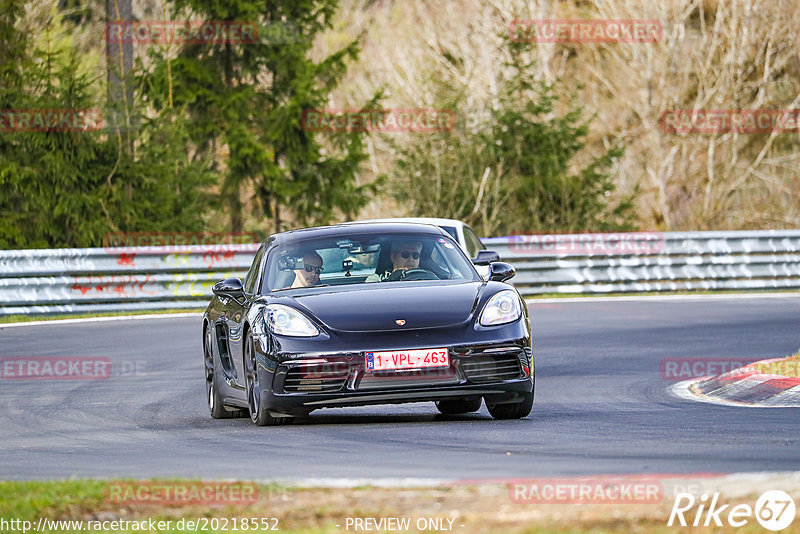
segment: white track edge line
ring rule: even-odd
[[[727,300],[777,298],[793,298],[800,299],[800,292],[795,293],[766,293],[744,294],[719,294],[697,295],[662,295],[638,296],[632,295],[608,297],[576,297],[548,298],[524,297],[527,304],[544,303],[597,302],[632,301],[687,301],[710,300]]]
[[[70,324],[90,322],[101,322],[123,320],[139,320],[161,318],[202,317],[203,313],[197,312],[188,312],[186,313],[152,314],[104,317],[95,317],[67,319],[34,321],[15,323],[10,323],[0,324],[0,329],[14,327],[47,325]]]

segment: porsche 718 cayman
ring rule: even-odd
[[[213,285],[214,297],[203,316],[203,341],[208,407],[213,418],[249,416],[256,425],[282,424],[321,408],[432,401],[443,414],[460,414],[478,411],[483,400],[494,419],[524,418],[531,411],[534,392],[534,366],[527,309],[516,288],[504,282],[516,273],[511,265],[499,261],[498,254],[482,250],[471,262],[450,235],[439,227],[422,224],[377,222],[302,229],[272,235],[259,249],[244,280],[230,278]],[[478,275],[472,262],[489,266],[489,281]]]

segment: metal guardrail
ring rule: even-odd
[[[549,293],[583,293],[691,291],[700,289],[733,290],[800,289],[800,230],[779,231],[612,234],[583,234],[548,236],[516,236],[485,239],[483,243],[517,268],[517,275],[512,281],[522,294],[530,296]],[[211,287],[215,281],[230,276],[244,276],[259,245],[251,244],[231,244],[182,247],[146,247],[0,251],[0,315],[177,309],[203,309],[211,297]]]
[[[630,234],[583,234],[552,236],[516,236],[484,239],[484,245],[498,252],[502,258],[517,267],[517,275],[512,281],[522,294],[531,296],[549,293],[599,294],[617,292],[658,292],[704,290],[737,290],[800,289],[800,230],[771,231],[650,233]]]
[[[229,276],[244,276],[258,248],[258,244],[229,244],[217,245],[72,249],[0,251],[0,316],[22,314],[50,314],[84,312],[174,309],[204,309],[211,297],[211,287],[216,281]]]

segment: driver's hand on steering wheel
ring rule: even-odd
[[[399,268],[392,271],[392,273],[384,280],[387,281],[396,281],[401,279],[405,277],[405,274],[407,270],[406,268]]]

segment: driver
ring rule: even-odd
[[[304,268],[294,270],[295,274],[295,278],[290,288],[298,288],[315,286],[319,284],[320,280],[320,274],[323,270],[323,258],[315,251],[311,250],[304,253],[303,258]]]
[[[422,246],[421,242],[401,242],[399,243],[393,243],[390,256],[393,264],[393,269],[392,274],[398,271],[405,271],[418,268]]]
[[[365,282],[389,281],[401,280],[409,269],[419,269],[419,264],[422,247],[422,243],[417,241],[406,241],[404,242],[393,242],[391,249],[390,258],[392,262],[392,271],[387,271],[381,274],[376,273],[368,276]]]
[[[390,255],[392,262],[392,272],[385,273],[381,278],[384,281],[388,281],[399,280],[405,276],[406,272],[412,269],[419,269],[419,258],[422,251],[422,244],[418,241],[401,241],[396,243],[392,243],[392,251]]]

